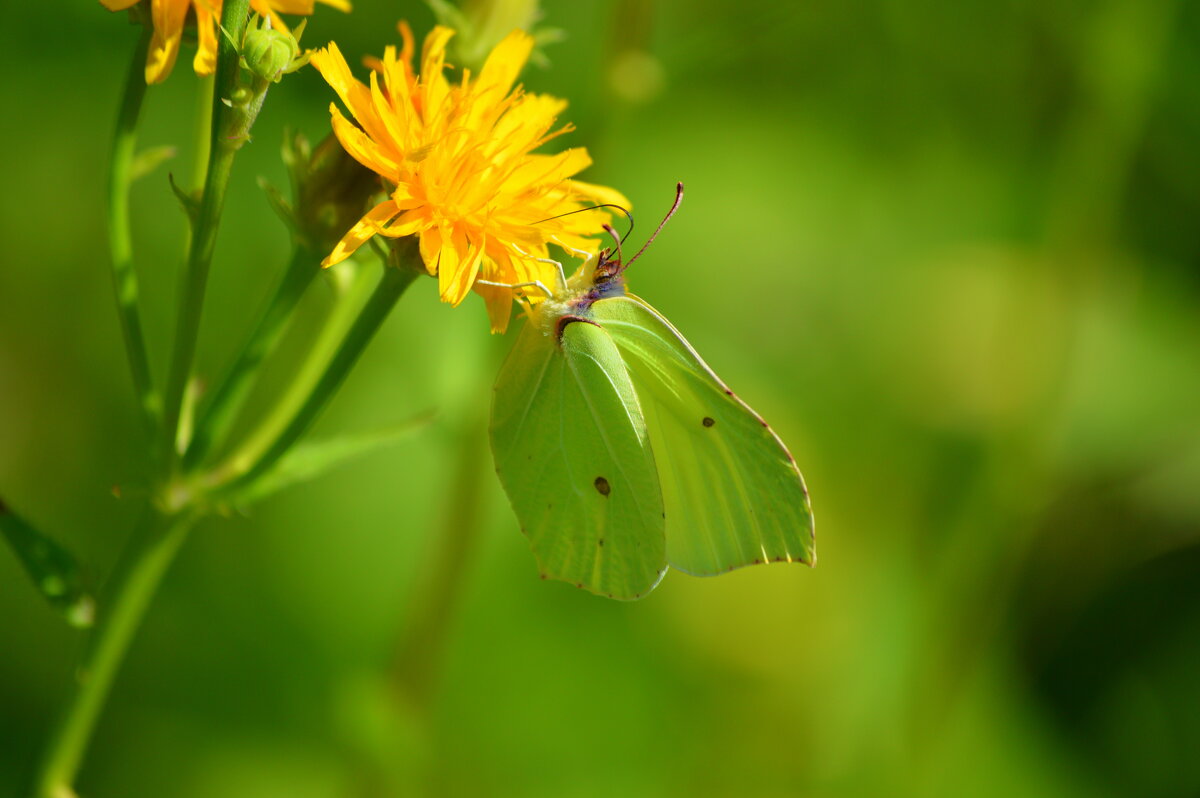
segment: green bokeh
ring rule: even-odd
[[[523,77],[529,88],[570,98],[571,143],[589,146],[597,163],[584,177],[620,188],[636,206],[640,242],[685,181],[684,208],[629,276],[634,289],[661,310],[789,443],[813,493],[820,563],[816,569],[768,566],[703,581],[672,573],[646,601],[622,605],[542,580],[491,470],[484,425],[492,378],[509,341],[489,338],[482,302],[439,305],[431,280],[414,285],[316,432],[387,426],[436,408],[439,420],[402,443],[260,505],[251,516],[206,521],[186,545],[131,649],[78,784],[88,798],[444,795],[509,796],[1200,795],[1200,156],[1200,5],[1164,0],[973,3],[592,2],[546,2],[546,22],[569,36]],[[96,581],[108,571],[137,511],[142,440],[111,297],[102,212],[107,145],[134,29],[96,3],[10,3],[0,37],[7,124],[0,129],[4,184],[0,203],[0,496],[77,552]],[[252,142],[239,157],[218,245],[201,339],[200,369],[219,371],[287,257],[287,238],[254,181],[286,182],[278,154],[284,124],[323,136],[332,92],[307,68],[272,90]],[[15,795],[65,693],[81,638],[37,597],[12,553],[0,550],[0,795]],[[181,144],[180,156],[135,187],[136,244],[155,373],[164,374],[185,223],[165,181],[168,170],[186,182],[195,84],[186,50],[169,81],[149,91],[142,145]],[[407,15],[420,36],[432,22],[424,5],[361,0],[352,16],[319,7],[304,43],[336,39],[350,60],[398,41],[393,22]],[[479,534],[462,558],[453,610],[419,634],[404,634],[423,609],[447,529],[471,522],[464,508],[478,508]],[[300,319],[315,319],[327,297],[316,290]],[[414,700],[397,700],[396,681],[421,685]]]

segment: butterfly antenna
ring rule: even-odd
[[[614,239],[617,256],[617,263],[619,264],[623,261],[622,245],[623,239],[619,237],[615,229],[610,224],[604,224],[603,229]]]
[[[676,193],[676,197],[671,208],[650,238],[649,238],[632,258],[624,264],[625,269],[638,258],[655,239],[662,230],[666,224],[679,208],[683,197],[683,186],[682,182],[677,182]]]
[[[634,219],[632,213],[627,209],[622,206],[612,203],[605,203],[586,207],[567,212],[543,219],[533,223],[535,225],[574,214],[602,208],[613,208],[622,212],[627,218],[629,223],[629,227],[625,234],[620,238],[622,242],[630,235],[634,227]]]

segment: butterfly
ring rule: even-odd
[[[669,566],[696,576],[714,575],[748,565],[772,562],[815,563],[813,522],[807,490],[792,455],[764,420],[726,386],[671,323],[643,300],[626,290],[624,275],[679,207],[684,187],[678,183],[674,205],[653,236],[629,261],[623,263],[617,233],[607,226],[617,245],[590,257],[568,280],[557,262],[559,282],[554,291],[540,282],[505,286],[539,290],[546,298],[528,305],[528,319],[495,382],[490,435],[496,470],[544,577],[560,579],[599,595],[628,600],[640,598],[656,587]]]

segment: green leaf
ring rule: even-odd
[[[151,173],[159,166],[177,154],[177,150],[174,146],[164,145],[145,149],[137,153],[133,160],[130,170],[130,182],[135,181]]]
[[[362,433],[353,433],[317,441],[302,443],[283,456],[275,467],[233,496],[233,505],[244,506],[259,501],[287,487],[316,478],[356,458],[400,441],[430,423],[436,415],[431,410],[394,427]]]
[[[80,569],[74,557],[62,546],[33,527],[14,513],[0,499],[0,530],[20,560],[36,587],[51,605],[61,613],[70,625],[80,628],[90,627],[94,621],[95,607],[94,597],[85,588]]]
[[[299,232],[295,219],[295,215],[291,204],[286,200],[281,192],[264,177],[260,176],[258,180],[258,186],[266,193],[269,203],[274,211],[285,224],[291,232],[295,234]]]

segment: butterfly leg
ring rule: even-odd
[[[524,288],[534,287],[540,290],[548,298],[552,298],[554,295],[542,282],[537,280],[513,284],[496,282],[477,279],[474,284],[486,286],[506,288],[512,290]]]
[[[523,250],[515,244],[511,244],[512,248],[524,257],[529,258],[535,261],[555,266],[560,282],[561,289],[565,291],[567,287],[567,282],[563,265],[559,262],[552,259],[535,257]]]

